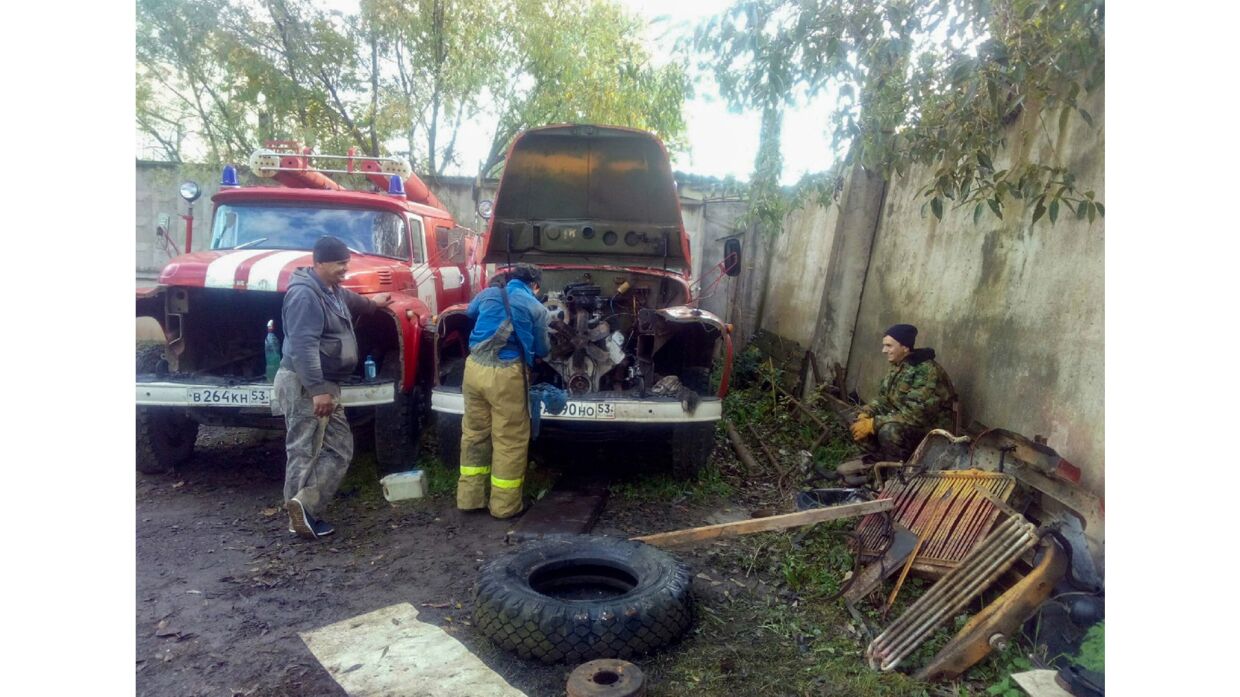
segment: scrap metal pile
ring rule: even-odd
[[[1043,443],[1005,430],[973,426],[970,436],[933,429],[906,462],[849,461],[833,475],[852,489],[814,489],[798,494],[799,507],[810,508],[824,502],[847,501],[840,505],[816,508],[782,518],[829,511],[854,512],[867,501],[884,504],[884,510],[865,514],[854,530],[854,551],[862,562],[845,580],[838,596],[872,639],[864,655],[875,671],[908,670],[920,681],[955,680],[994,650],[1008,646],[1027,622],[1051,606],[1069,607],[1055,599],[1071,595],[1071,613],[1060,613],[1057,621],[1078,636],[1103,615],[1103,586],[1099,568],[1104,541],[1102,500],[1080,486],[1080,470]],[[832,428],[810,408],[817,397],[845,396],[838,367],[833,385],[820,383],[819,394],[785,387],[772,378],[770,388],[782,394],[785,402],[823,429],[809,450],[824,442]],[[884,627],[870,629],[858,607],[872,597],[884,622],[910,573],[930,580],[933,584]],[[927,663],[912,667],[910,656],[957,617],[972,610],[972,617]],[[725,422],[730,440],[749,469],[757,468],[757,460],[736,428]],[[1074,676],[1072,694],[1101,694],[1101,675]],[[781,493],[789,472],[779,468],[765,443],[751,430],[754,440],[779,474]],[[801,378],[818,373],[813,355],[807,351]],[[810,393],[803,402],[792,393]],[[890,592],[877,593],[890,580]]]

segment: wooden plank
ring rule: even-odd
[[[562,483],[549,492],[518,520],[508,537],[511,542],[522,542],[551,535],[570,534],[587,534],[592,530],[603,508],[608,495],[608,487],[605,481]]]
[[[893,498],[847,504],[774,516],[686,529],[630,538],[656,546],[671,546],[693,542],[730,537],[760,532],[781,530],[890,510],[894,504]]]

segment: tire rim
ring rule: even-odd
[[[619,597],[627,594],[638,586],[638,575],[634,570],[613,560],[599,559],[570,559],[552,561],[535,567],[530,574],[528,581],[530,587],[537,593],[564,601],[594,601]]]

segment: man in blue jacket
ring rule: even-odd
[[[465,314],[476,322],[469,339],[470,354],[466,362],[463,385],[464,411],[462,422],[460,473],[457,488],[457,507],[462,510],[488,509],[494,518],[510,518],[522,512],[522,486],[527,463],[530,424],[527,370],[536,357],[545,357],[549,352],[546,308],[536,299],[542,272],[534,265],[516,264],[505,284],[489,287],[474,298]]]

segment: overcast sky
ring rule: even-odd
[[[757,112],[732,113],[718,95],[712,78],[697,75],[695,70],[695,96],[685,104],[685,112],[689,150],[674,158],[673,166],[677,169],[697,174],[748,179],[752,169],[758,143],[760,116]],[[833,104],[829,97],[821,97],[806,105],[785,111],[782,136],[784,165],[782,183],[794,184],[805,173],[824,170],[831,164],[830,139],[826,126]],[[731,0],[617,0],[623,5],[648,20],[646,42],[656,62],[669,59],[672,41],[677,34],[691,32],[693,25],[705,18],[719,13],[732,4]]]

